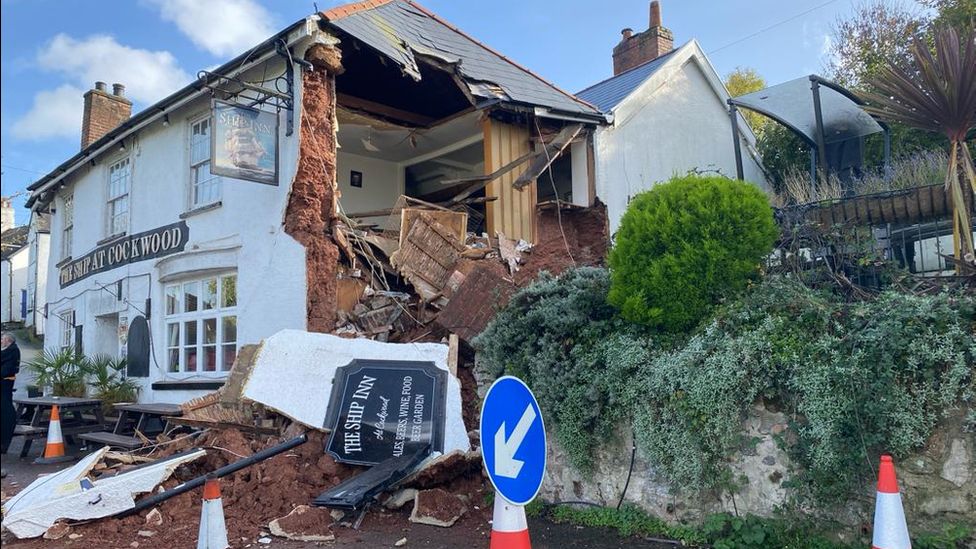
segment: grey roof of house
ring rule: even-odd
[[[27,242],[29,227],[25,225],[14,227],[0,233],[0,258],[5,259],[12,255],[25,246]]]
[[[632,92],[665,64],[668,59],[680,48],[676,48],[670,52],[629,70],[595,84],[577,93],[576,96],[598,107],[602,112],[607,113],[611,111]]]
[[[474,39],[411,0],[393,0],[388,2],[368,2],[323,13],[331,25],[363,42],[400,65],[407,74],[419,80],[420,74],[415,54],[432,56],[448,63],[457,63],[457,69],[473,96],[486,101],[496,100],[545,107],[567,113],[596,116],[597,110]]]

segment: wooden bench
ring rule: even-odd
[[[21,449],[20,456],[22,458],[26,457],[34,439],[41,438],[46,440],[47,432],[47,427],[37,427],[21,424],[15,425],[14,436],[20,436],[24,437],[23,445]]]
[[[129,436],[117,434],[109,432],[95,432],[93,433],[87,433],[79,435],[79,438],[91,442],[107,445],[111,447],[123,448],[127,450],[131,450],[139,448],[144,445],[143,440],[135,436]]]

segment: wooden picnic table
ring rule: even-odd
[[[155,403],[127,403],[115,405],[115,409],[119,412],[119,416],[112,431],[90,432],[79,436],[88,441],[131,450],[143,446],[144,440],[134,433],[144,434],[166,432],[168,428],[168,417],[183,415],[180,406],[175,404]]]
[[[15,436],[24,436],[24,443],[19,456],[25,458],[35,438],[45,438],[52,408],[57,405],[60,412],[62,433],[67,443],[73,443],[72,435],[97,431],[104,428],[104,419],[101,400],[93,398],[44,396],[31,398],[14,399],[17,411],[18,424],[15,429]]]

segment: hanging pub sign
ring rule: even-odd
[[[273,185],[277,185],[278,152],[278,136],[279,120],[277,114],[224,101],[213,100],[213,130],[211,134],[211,170],[212,174]]]
[[[362,465],[375,465],[389,459],[403,456],[429,445],[432,451],[443,451],[444,438],[447,373],[429,361],[400,361],[355,359],[349,364],[337,369],[324,427],[332,431],[326,450],[340,462]]]
[[[184,220],[180,222],[124,237],[94,249],[83,256],[60,267],[59,276],[60,287],[64,288],[89,276],[125,265],[151,259],[158,258],[183,251],[189,236],[188,226]]]

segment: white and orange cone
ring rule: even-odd
[[[74,458],[65,455],[65,446],[61,429],[59,407],[54,405],[51,411],[46,443],[45,450],[43,456],[36,459],[33,463],[40,464],[52,464],[70,461]]]
[[[882,455],[880,462],[873,536],[872,549],[911,549],[911,544],[903,507],[898,488],[894,464],[891,455]]]
[[[531,545],[524,506],[514,505],[505,500],[496,492],[494,500],[494,506],[492,528],[490,540],[490,549],[531,549]]]
[[[215,478],[208,478],[204,485],[202,509],[198,537],[197,549],[227,549],[229,546],[221,498],[219,480]]]

